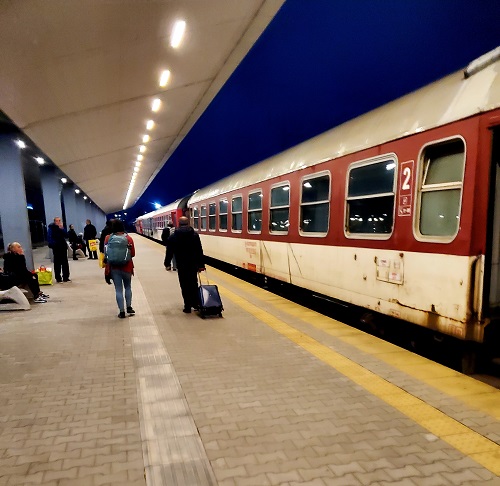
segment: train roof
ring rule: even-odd
[[[189,200],[191,204],[270,179],[387,142],[398,139],[496,108],[500,106],[500,46],[470,63],[466,69],[452,74],[405,96],[336,127],[287,150],[251,166],[197,191]]]
[[[135,219],[138,220],[150,218],[160,214],[166,213],[165,212],[184,208],[186,201],[192,196],[190,194],[171,203],[165,206],[163,206],[149,213],[140,216]]]

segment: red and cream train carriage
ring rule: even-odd
[[[472,63],[465,71],[454,74],[198,191],[187,201],[193,224],[200,234],[205,253],[211,257],[362,307],[469,341],[484,342],[486,329],[494,324],[500,303],[500,47]]]

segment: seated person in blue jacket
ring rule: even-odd
[[[27,267],[23,249],[20,243],[14,242],[8,245],[7,251],[4,255],[4,272],[8,274],[12,277],[15,286],[23,285],[23,284],[27,285],[33,294],[35,303],[43,303],[47,302],[48,295],[44,294],[40,289],[37,274],[30,271]]]

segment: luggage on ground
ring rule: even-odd
[[[198,273],[199,287],[198,289],[199,293],[199,298],[200,304],[199,311],[202,318],[208,315],[217,315],[222,318],[223,307],[217,285],[205,284],[201,283],[200,273]],[[207,280],[208,283],[208,277]]]

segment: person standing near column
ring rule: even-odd
[[[89,240],[95,240],[97,235],[97,231],[94,225],[91,224],[91,220],[87,219],[86,221],[86,225],[84,228],[84,235],[83,237],[86,243],[87,248],[89,253],[88,252],[89,256],[88,259],[98,259],[97,252],[98,251],[91,251],[89,245]]]
[[[54,273],[57,282],[70,282],[70,275],[68,259],[68,245],[66,240],[67,236],[67,232],[64,228],[60,217],[55,217],[53,222],[48,227],[47,240],[48,238],[48,246],[53,250],[54,262]]]

